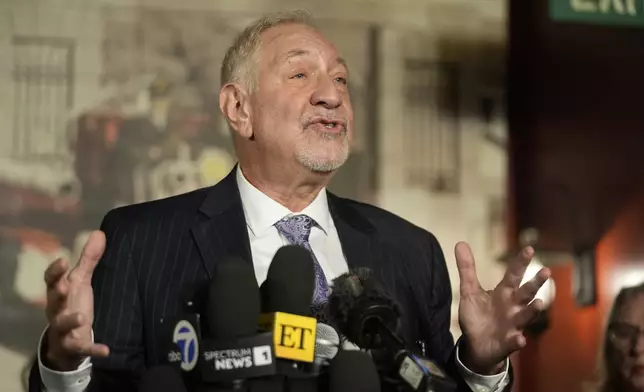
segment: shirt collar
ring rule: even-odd
[[[331,218],[328,206],[326,187],[321,190],[311,204],[299,213],[294,213],[284,206],[269,197],[254,186],[245,178],[239,166],[238,165],[236,176],[241,199],[246,220],[248,226],[255,236],[260,235],[270,228],[278,221],[288,216],[302,214],[307,215],[314,220],[323,231],[328,234],[330,226]]]

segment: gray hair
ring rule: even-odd
[[[308,12],[300,10],[295,11],[281,12],[266,15],[246,27],[235,39],[233,43],[227,51],[221,66],[221,86],[231,83],[236,83],[243,84],[250,90],[255,89],[256,75],[256,63],[254,57],[260,47],[261,41],[260,37],[263,32],[273,27],[286,24],[300,24],[316,28],[316,24],[314,18]]]

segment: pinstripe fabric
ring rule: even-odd
[[[203,309],[204,295],[200,294],[212,276],[215,263],[228,255],[238,255],[248,262],[252,262],[246,225],[233,171],[217,185],[167,199],[110,210],[100,227],[108,235],[107,249],[94,274],[95,316],[94,329],[96,341],[107,344],[112,351],[108,359],[94,359],[93,384],[107,383],[120,391],[133,390],[140,371],[163,362],[162,339],[161,318],[175,316],[180,310],[187,289],[191,291],[197,309]],[[429,355],[447,362],[453,351],[454,342],[450,332],[451,287],[443,254],[435,237],[426,231],[376,207],[329,195],[329,206],[350,268],[369,267],[399,301],[404,312],[401,329],[409,342],[425,340]],[[456,374],[455,366],[448,367]]]

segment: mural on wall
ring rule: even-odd
[[[101,100],[89,107],[76,104],[73,96],[75,76],[73,43],[54,40],[47,45],[30,43],[14,52],[26,51],[24,56],[15,55],[14,71],[24,68],[26,73],[14,72],[14,143],[19,147],[8,156],[0,156],[0,261],[0,345],[30,356],[46,322],[42,310],[45,298],[44,270],[57,256],[75,260],[89,232],[97,227],[105,213],[114,207],[172,196],[216,183],[227,174],[236,162],[229,132],[219,113],[218,98],[220,65],[226,49],[235,35],[252,18],[209,12],[110,7],[103,10]],[[356,114],[356,146],[353,156],[334,186],[342,195],[359,199],[372,190],[366,180],[369,163],[364,146],[365,100],[363,90],[368,72],[367,26],[340,24],[323,21],[321,27],[339,43],[352,69],[352,96]],[[25,58],[33,63],[20,64]]]

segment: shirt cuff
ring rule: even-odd
[[[43,363],[41,358],[43,339],[46,335],[48,326],[41,335],[38,346],[38,364],[41,380],[44,387],[44,392],[81,392],[85,391],[89,384],[91,379],[91,372],[92,366],[90,357],[85,358],[76,370],[64,372],[52,370],[46,367]],[[92,342],[94,337],[92,330]]]
[[[463,379],[468,385],[472,391],[479,392],[502,391],[507,385],[509,381],[508,377],[509,367],[509,360],[506,359],[505,364],[505,368],[503,372],[495,375],[482,375],[475,373],[470,370],[461,362],[459,352],[460,345],[457,345],[456,350],[456,362],[458,371]]]

